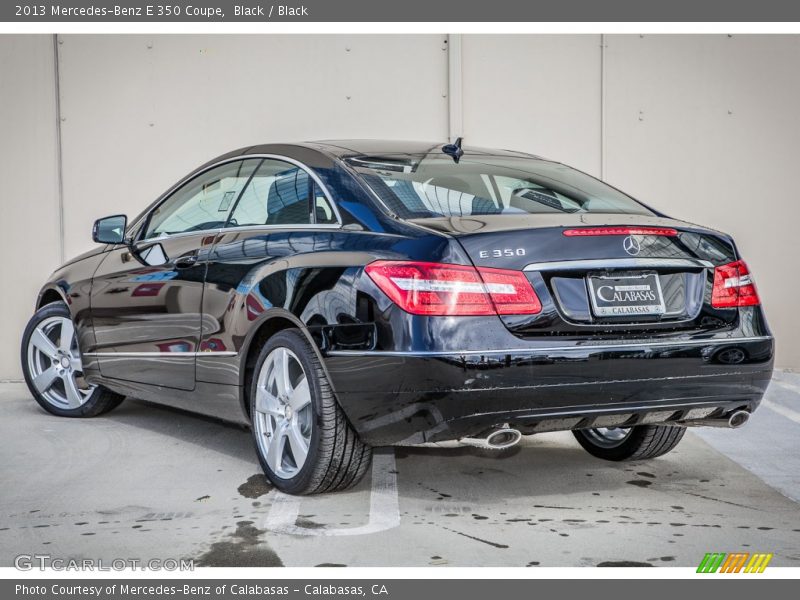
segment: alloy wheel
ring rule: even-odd
[[[33,385],[44,400],[61,409],[75,409],[81,407],[89,398],[97,386],[87,384],[83,375],[82,364],[73,322],[67,317],[50,317],[40,322],[33,331],[28,341],[27,352],[28,367]]]
[[[257,380],[254,418],[253,422],[258,448],[270,469],[278,478],[289,479],[297,475],[305,463],[309,452],[313,422],[311,395],[308,379],[300,362],[295,354],[286,347],[277,347],[269,353],[263,362]]]
[[[598,446],[605,448],[614,448],[622,444],[630,435],[632,428],[608,427],[603,427],[584,430],[584,432],[589,439]]]

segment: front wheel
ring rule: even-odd
[[[342,490],[355,485],[363,476],[371,460],[371,448],[362,442],[345,417],[335,398],[325,372],[314,349],[306,338],[297,330],[286,330],[274,335],[260,351],[250,388],[250,404],[253,432],[258,458],[267,477],[281,491],[293,494],[310,494]]]
[[[663,455],[675,448],[682,438],[686,428],[666,425],[641,425],[628,428],[597,428],[582,430],[574,430],[573,434],[584,449],[595,457],[612,461],[629,461],[650,459]]]
[[[91,385],[85,380],[77,338],[69,310],[65,304],[59,302],[46,305],[36,312],[29,322],[23,334],[21,349],[21,360],[24,377],[30,391],[40,406],[52,414],[69,417],[93,417],[111,410],[120,404],[124,397],[97,385]]]

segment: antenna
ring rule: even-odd
[[[447,144],[442,147],[442,152],[452,157],[455,163],[457,164],[464,153],[462,146],[463,137],[458,137],[453,144]]]

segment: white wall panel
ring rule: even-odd
[[[239,147],[261,143],[345,137],[420,139],[445,139],[447,131],[447,55],[442,49],[444,36],[383,36],[212,35],[206,36],[64,36],[60,51],[64,162],[65,244],[68,256],[90,247],[89,228],[97,215],[123,212],[133,216],[189,170],[218,155]]]
[[[463,133],[467,142],[476,145],[522,150],[564,162],[598,176],[600,171],[600,35],[469,35],[462,37],[463,114]]]
[[[800,297],[800,279],[792,274],[792,266],[798,253],[797,228],[800,206],[794,183],[800,161],[800,68],[800,36],[608,36],[606,68],[607,180],[672,216],[707,225],[731,233],[753,271],[778,343],[777,365],[800,367],[800,348],[796,298]]]
[[[46,278],[59,264],[59,237],[54,64],[53,40],[51,36],[23,36],[1,35],[0,40],[0,180],[3,189],[0,246],[0,280],[4,288],[0,296],[0,327],[3,342],[0,346],[0,380],[20,378],[19,343],[25,324],[32,313],[38,291]]]

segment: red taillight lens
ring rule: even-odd
[[[478,267],[477,270],[485,285],[498,314],[503,315],[538,314],[542,309],[541,302],[523,272],[518,271]]]
[[[673,237],[678,235],[677,229],[667,228],[637,227],[619,226],[613,227],[593,227],[566,229],[562,232],[564,236],[573,237],[607,236],[628,235],[643,235],[666,236]]]
[[[469,316],[503,314],[535,314],[541,311],[541,303],[524,274],[518,271],[424,262],[388,261],[377,261],[365,266],[366,273],[392,301],[404,310],[412,314],[438,316]]]
[[[760,301],[753,281],[747,266],[743,261],[737,261],[726,265],[716,267],[714,273],[714,281],[712,293],[712,307],[717,308],[727,308],[759,305]]]

